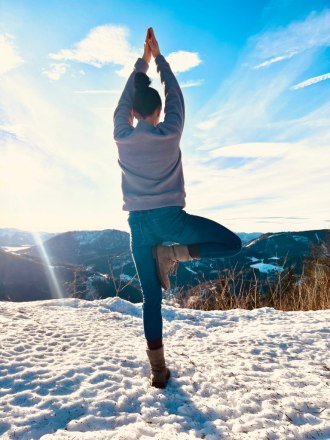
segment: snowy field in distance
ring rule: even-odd
[[[267,308],[250,311],[240,310],[205,312],[176,308],[169,306],[163,306],[165,353],[172,376],[166,390],[159,390],[150,386],[148,380],[149,371],[142,328],[141,305],[114,298],[94,302],[72,299],[17,303],[0,302],[0,436],[1,440],[16,439],[72,439],[82,440],[87,439],[146,440],[152,438],[173,440],[203,438],[208,440],[235,439],[271,440],[330,439],[330,398],[329,320],[330,310],[313,312],[282,312]]]

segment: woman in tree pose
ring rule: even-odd
[[[133,71],[129,77],[114,113],[114,138],[118,148],[118,162],[122,172],[123,210],[129,211],[127,220],[130,227],[130,247],[140,283],[143,296],[143,324],[151,370],[150,379],[151,385],[160,388],[165,388],[171,373],[166,366],[164,356],[161,307],[162,299],[162,287],[166,289],[170,288],[169,273],[175,272],[179,261],[189,261],[194,259],[232,256],[241,250],[241,241],[238,236],[223,226],[209,219],[187,213],[184,209],[185,205],[185,192],[180,143],[185,117],[184,99],[179,85],[167,61],[161,53],[152,28],[149,28],[145,40],[143,57],[137,59]],[[159,93],[149,86],[151,82],[146,74],[153,55],[165,92],[164,122],[159,122],[162,104]],[[134,116],[138,121],[135,128],[133,125]],[[167,241],[173,245],[164,245]]]

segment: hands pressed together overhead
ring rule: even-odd
[[[146,38],[144,44],[144,53],[142,58],[148,63],[150,62],[152,55],[155,59],[160,53],[158,43],[155,37],[153,29],[150,27],[149,29],[148,27]]]

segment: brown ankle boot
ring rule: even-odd
[[[158,276],[161,284],[164,289],[170,289],[170,281],[167,273],[176,273],[179,261],[189,261],[193,260],[189,253],[187,245],[174,245],[170,246],[158,245],[152,248],[153,255],[156,260],[156,264]]]
[[[151,370],[150,373],[150,384],[154,387],[162,389],[166,387],[168,380],[170,376],[170,370],[166,367],[165,363],[164,354],[164,346],[160,347],[160,348],[152,350],[148,349],[146,350],[150,363]]]

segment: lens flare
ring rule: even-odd
[[[34,238],[35,242],[38,246],[39,257],[40,257],[43,263],[46,270],[45,274],[47,278],[51,291],[52,297],[61,299],[65,297],[65,296],[58,280],[53,266],[52,266],[44,245],[42,241],[39,233],[35,231],[31,231]]]

